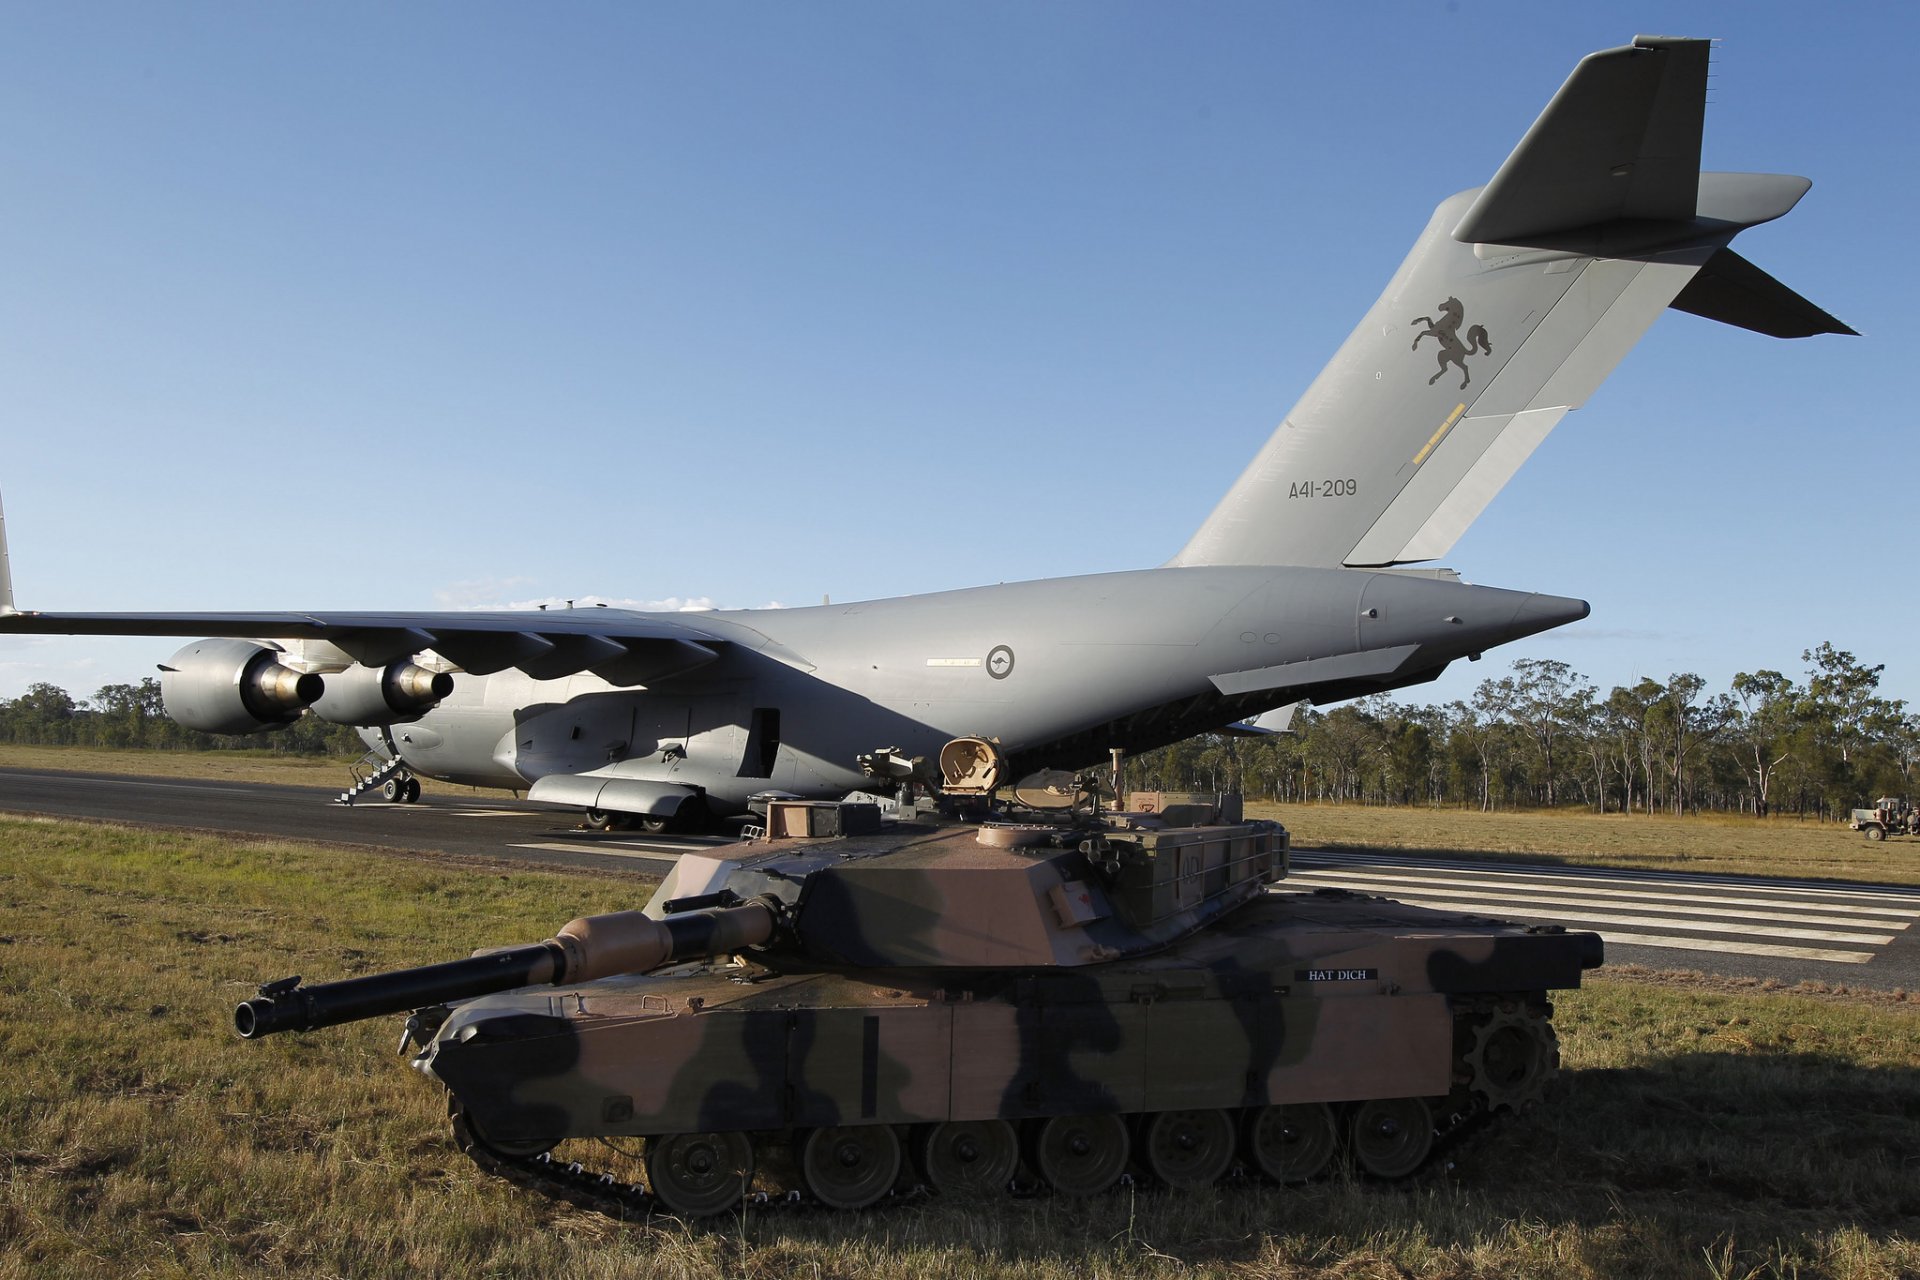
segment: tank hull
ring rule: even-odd
[[[417,1063],[444,1082],[476,1131],[505,1150],[532,1150],[572,1138],[742,1132],[779,1136],[828,1127],[1015,1121],[1104,1114],[1132,1115],[1430,1098],[1434,1112],[1501,1109],[1534,1098],[1558,1062],[1545,1021],[1547,991],[1574,986],[1601,958],[1596,935],[1538,930],[1343,893],[1264,893],[1209,929],[1149,955],[1071,969],[920,973],[901,970],[778,972],[753,963],[611,979],[553,991],[492,996],[457,1007]],[[1518,1022],[1522,1064],[1478,1084],[1477,1029],[1504,1011]]]

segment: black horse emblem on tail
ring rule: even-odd
[[[1437,307],[1441,314],[1438,320],[1425,315],[1409,323],[1426,326],[1414,340],[1411,348],[1417,350],[1421,340],[1432,335],[1441,347],[1438,353],[1439,370],[1428,380],[1431,386],[1445,371],[1449,363],[1457,365],[1463,374],[1461,389],[1465,389],[1471,380],[1465,357],[1476,352],[1493,354],[1486,328],[1477,324],[1468,329],[1465,344],[1460,339],[1459,330],[1464,318],[1464,306],[1457,298],[1450,297]]]

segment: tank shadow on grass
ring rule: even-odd
[[[1860,1067],[1829,1055],[1687,1052],[1639,1066],[1568,1071],[1545,1106],[1520,1117],[1503,1117],[1449,1148],[1412,1179],[1385,1185],[1342,1172],[1309,1186],[1173,1192],[1122,1188],[1085,1202],[1044,1196],[983,1206],[928,1198],[860,1215],[813,1214],[718,1220],[715,1230],[744,1231],[758,1245],[783,1240],[831,1241],[851,1233],[923,1249],[965,1249],[1002,1264],[1040,1265],[1032,1229],[1041,1227],[1060,1266],[1086,1262],[1087,1250],[1152,1249],[1191,1264],[1246,1264],[1278,1245],[1282,1253],[1378,1249],[1391,1239],[1447,1253],[1472,1253],[1511,1233],[1564,1237],[1595,1266],[1643,1267],[1664,1259],[1698,1261],[1707,1253],[1818,1263],[1836,1235],[1856,1230],[1877,1243],[1920,1240],[1920,1069]]]

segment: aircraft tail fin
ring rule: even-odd
[[[1262,564],[1389,566],[1442,557],[1564,415],[1583,403],[1668,306],[1779,337],[1852,331],[1725,247],[1737,232],[1788,213],[1812,184],[1795,176],[1701,172],[1699,162],[1709,43],[1641,36],[1631,45],[1584,58],[1489,184],[1443,201],[1381,297],[1171,565]]]

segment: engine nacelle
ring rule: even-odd
[[[227,638],[199,640],[182,648],[160,667],[163,704],[169,717],[185,727],[210,733],[245,734],[287,725],[324,693],[325,683],[320,675],[295,671],[277,662],[275,651],[249,641]]]
[[[455,684],[451,673],[434,672],[405,659],[383,668],[355,665],[325,678],[325,691],[312,707],[317,716],[332,723],[356,726],[389,726],[417,718],[450,694]]]

